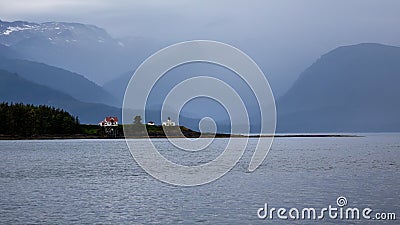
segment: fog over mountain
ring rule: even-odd
[[[121,111],[120,109],[102,104],[90,103],[80,101],[62,92],[27,80],[17,75],[0,69],[0,102],[12,102],[17,103],[21,102],[27,104],[42,105],[46,105],[64,109],[80,119],[84,123],[91,123],[96,124],[106,115],[112,115],[121,116]]]
[[[278,127],[281,132],[324,132],[341,131],[345,132],[358,131],[400,131],[400,87],[400,47],[366,43],[356,45],[340,47],[324,55],[302,73],[293,86],[282,98],[278,99]]]
[[[36,23],[20,21],[12,22],[0,21],[0,68],[5,73],[13,74],[17,77],[8,76],[6,90],[14,86],[22,85],[30,88],[16,88],[21,92],[14,97],[9,94],[1,96],[3,101],[26,101],[37,104],[53,103],[80,114],[83,122],[92,123],[98,120],[99,113],[92,114],[97,118],[87,116],[95,109],[106,115],[114,114],[119,115],[126,86],[135,69],[148,56],[159,48],[165,46],[168,41],[161,43],[145,38],[131,38],[117,39],[112,37],[103,29],[96,26],[77,23],[52,22]],[[286,80],[286,85],[295,82],[287,92],[275,81],[270,76],[267,64],[273,62],[264,57],[263,48],[257,49],[257,43],[250,42],[245,45],[252,48],[248,53],[254,57],[266,74],[273,90],[280,90],[282,97],[277,94],[278,124],[278,132],[368,131],[400,131],[398,93],[400,48],[387,45],[366,43],[333,48],[312,64],[304,65],[305,70],[298,79]],[[230,84],[242,97],[249,112],[253,133],[259,129],[260,118],[256,100],[251,92],[233,72],[215,65],[203,64],[182,65],[166,73],[155,85],[149,97],[149,115],[146,119],[162,122],[158,115],[163,100],[170,89],[183,80],[194,76],[203,75],[216,77]],[[204,99],[197,99],[188,104],[183,110],[182,123],[188,127],[196,129],[200,117],[211,116],[216,120],[223,132],[227,132],[229,116],[221,106],[212,101]],[[60,97],[56,101],[45,95],[33,96],[28,92],[39,93],[40,86],[49,95]],[[287,68],[294,66],[289,62],[283,62]],[[293,51],[293,57],[299,57],[299,61],[305,62]],[[172,114],[175,106],[171,105],[170,110]],[[102,86],[97,84],[106,83]]]
[[[151,41],[147,40],[130,38],[130,39],[119,40],[112,37],[103,29],[96,26],[77,23],[49,22],[41,23],[34,23],[23,21],[8,22],[0,20],[0,44],[7,46],[12,50],[24,56],[24,58],[54,66],[59,67],[78,73],[83,74],[88,78],[97,83],[102,83],[109,80],[126,71],[133,70],[150,54],[153,49]]]
[[[318,0],[282,0],[278,1],[256,0],[251,2],[226,0],[216,1],[209,0],[195,1],[174,0],[170,1],[159,0],[139,1],[121,0],[117,1],[105,0],[101,1],[89,0],[24,0],[12,1],[0,0],[0,19],[4,21],[28,21],[45,28],[58,27],[51,21],[69,22],[59,28],[65,30],[67,40],[91,39],[96,42],[85,47],[74,42],[57,53],[65,56],[56,55],[50,51],[38,49],[31,54],[37,57],[36,61],[63,68],[83,75],[101,85],[127,71],[134,71],[137,65],[157,50],[168,45],[183,41],[201,39],[221,41],[232,45],[242,50],[255,60],[267,76],[275,96],[282,96],[294,82],[302,71],[310,65],[321,55],[337,47],[361,43],[379,43],[396,46],[400,46],[400,30],[398,28],[400,1],[392,0],[383,1],[379,0],[322,1]],[[90,25],[78,26],[73,31],[67,27],[75,27],[74,23],[92,24],[99,28],[106,30],[110,37]],[[38,39],[44,42],[43,46],[50,45],[48,38],[54,38],[43,32],[44,36],[39,35]],[[75,36],[76,30],[88,32],[88,38]],[[98,40],[98,33],[106,41],[101,44]],[[126,46],[122,48],[118,47],[119,41]],[[108,48],[117,45],[118,50]],[[86,65],[78,65],[81,60]]]
[[[75,98],[85,102],[102,103],[117,106],[115,98],[101,87],[81,75],[59,68],[36,62],[25,60],[0,58],[0,69],[6,70],[15,73],[24,78],[35,83],[47,86],[70,95]]]
[[[123,99],[127,85],[132,76],[134,72],[132,71],[128,71],[130,72],[126,72],[107,82],[103,85],[104,89],[106,90],[113,95],[116,99],[118,103],[118,104],[122,105]]]

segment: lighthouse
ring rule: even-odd
[[[168,121],[163,122],[162,125],[163,126],[176,126],[175,122],[173,122],[170,118],[169,116],[167,120]]]

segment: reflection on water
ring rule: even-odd
[[[219,223],[238,224],[271,223],[257,219],[257,209],[267,203],[276,207],[325,207],[330,204],[334,205],[338,196],[346,196],[350,206],[369,207],[383,211],[395,211],[399,217],[400,193],[400,134],[368,134],[364,138],[277,138],[264,163],[253,174],[247,171],[252,152],[248,150],[236,167],[221,179],[206,185],[188,188],[172,186],[157,181],[142,170],[133,159],[123,140],[63,140],[41,141],[0,141],[0,223],[137,223]],[[187,152],[177,150],[164,139],[159,139],[154,142],[166,158],[190,165],[207,162],[221,153],[221,149],[226,145],[228,139],[216,139],[210,148],[202,152]],[[273,220],[279,224],[300,224],[321,223],[321,221],[285,221]],[[324,224],[348,223],[350,221],[324,220]],[[394,220],[386,223],[396,224]],[[359,224],[368,224],[366,220]],[[142,140],[137,140],[139,147]],[[251,145],[256,144],[251,140]]]

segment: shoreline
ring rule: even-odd
[[[365,137],[360,135],[340,134],[319,134],[289,134],[267,135],[235,135],[223,134],[209,135],[205,135],[201,138],[231,138],[229,137],[236,138],[272,138],[270,137],[279,138],[332,138]],[[125,139],[124,136],[121,136],[113,138],[94,135],[63,135],[65,136],[57,135],[42,135],[40,136],[29,137],[11,136],[0,136],[0,140],[56,140],[91,139]],[[169,137],[163,136],[131,136],[126,138],[131,139],[145,139],[149,138],[154,139],[166,139]],[[184,138],[179,136],[172,136],[171,138]],[[198,138],[200,137],[185,137],[188,138]]]

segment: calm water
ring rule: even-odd
[[[307,221],[258,220],[257,209],[267,203],[272,207],[299,208],[310,207],[321,208],[330,205],[336,206],[336,198],[343,195],[347,198],[349,206],[362,208],[369,207],[375,211],[394,212],[400,217],[400,134],[366,134],[366,137],[354,138],[277,138],[263,165],[252,173],[246,171],[251,154],[249,150],[232,171],[217,181],[202,186],[187,188],[172,186],[157,181],[142,170],[133,159],[123,140],[62,140],[40,141],[0,141],[0,224],[43,223],[60,224],[83,223],[125,223],[134,224],[151,223],[174,224],[178,223],[273,224],[352,224],[356,222],[327,219],[322,221]],[[186,153],[181,154],[171,147],[166,140],[156,140],[156,145],[162,148],[161,152],[167,157],[188,164],[204,163],[219,154],[221,147],[226,144],[227,139],[217,139],[208,151],[189,158]],[[383,224],[383,221],[369,221],[361,220],[360,224]],[[400,224],[396,221],[386,221],[387,224]],[[142,140],[137,140],[139,147]]]

